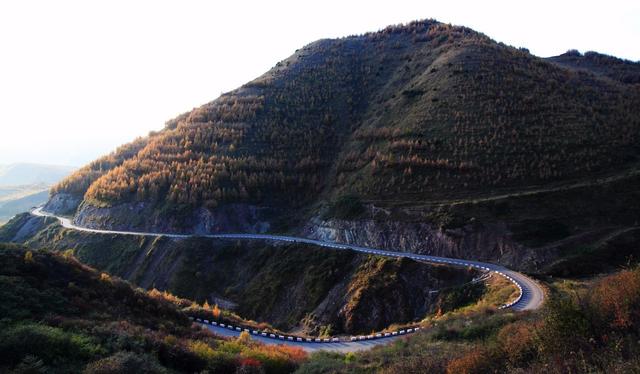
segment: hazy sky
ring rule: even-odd
[[[320,38],[343,36],[378,30],[387,25],[427,18],[470,27],[506,44],[529,48],[532,53],[545,57],[562,53],[569,49],[594,50],[636,61],[640,60],[640,1],[468,1],[281,1],[57,1],[1,0],[0,5],[0,164],[20,161],[80,165],[136,137],[161,128],[166,120],[216,98],[222,92],[231,90],[258,76],[302,46]]]

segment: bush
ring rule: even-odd
[[[168,371],[157,362],[156,358],[148,355],[140,355],[130,352],[117,352],[116,354],[94,362],[86,366],[84,373],[89,374],[133,374],[156,373],[165,373]]]
[[[485,286],[483,282],[479,282],[475,283],[451,288],[441,293],[437,299],[438,308],[441,313],[445,313],[469,305],[478,301],[485,291]]]
[[[446,372],[449,374],[463,374],[484,373],[491,372],[492,360],[490,353],[487,349],[479,347],[481,348],[476,348],[470,351],[461,357],[451,360],[448,365]]]
[[[207,362],[207,367],[215,372],[224,372],[233,371],[237,365],[237,361],[235,356],[235,352],[226,351],[223,349],[229,345],[224,344],[221,350],[215,350],[205,343],[201,341],[194,341],[189,344],[189,349],[198,357]]]
[[[622,330],[637,330],[640,326],[640,267],[633,270],[626,270],[614,275],[608,276],[597,283],[590,294],[587,303],[589,308],[592,312],[597,320],[600,328],[605,332],[609,329]]]
[[[66,332],[59,328],[32,323],[14,325],[0,333],[0,364],[17,364],[30,355],[42,359],[46,364],[57,363],[61,360],[70,361],[82,361],[91,359],[104,352],[102,347],[94,342],[94,340],[84,335]]]
[[[331,352],[320,351],[312,355],[310,360],[301,365],[299,369],[295,372],[301,374],[310,374],[333,373],[346,372],[346,366],[344,357],[342,354]]]
[[[535,332],[538,327],[536,324],[524,321],[519,321],[505,326],[497,333],[497,342],[498,347],[503,353],[506,359],[513,365],[517,365],[523,362],[527,362],[535,356]]]
[[[550,355],[563,355],[574,351],[574,353],[587,346],[591,336],[591,325],[584,311],[574,298],[556,296],[551,298],[546,302],[543,314],[542,326],[538,332],[539,349],[543,354]]]

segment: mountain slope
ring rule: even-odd
[[[132,236],[89,234],[61,228],[58,224],[24,214],[17,217],[0,230],[0,241],[24,241],[27,231],[35,232],[28,243],[32,248],[42,248],[74,254],[83,263],[127,280],[146,289],[156,288],[200,303],[218,304],[236,312],[244,318],[268,323],[281,330],[316,336],[330,328],[332,334],[363,333],[385,329],[394,324],[414,323],[438,310],[448,310],[442,302],[466,287],[478,273],[473,270],[429,265],[406,259],[400,260],[358,254],[350,251],[335,251],[302,244],[276,244],[260,242],[236,242],[196,237],[188,239],[158,238],[144,238]],[[475,290],[482,294],[483,285],[476,285]],[[508,301],[508,294],[495,307]]]
[[[256,343],[223,340],[192,324],[181,309],[184,305],[189,306],[190,302],[165,295],[132,288],[128,283],[82,265],[72,257],[39,251],[31,252],[22,247],[0,244],[0,295],[3,301],[0,307],[0,372],[25,373],[80,373],[189,373],[205,371],[231,373],[245,369],[246,361],[268,373],[292,373],[305,355],[301,350],[289,347],[264,347]]]
[[[83,169],[54,188],[54,198],[48,208],[55,211],[68,200],[81,205],[77,219],[86,225],[210,231],[239,230],[266,231],[277,217],[287,216],[287,210],[349,194],[383,203],[416,202],[478,195],[493,189],[515,189],[592,177],[598,174],[635,165],[638,157],[640,86],[627,79],[617,80],[571,63],[541,59],[526,52],[499,44],[472,30],[431,21],[421,21],[359,36],[315,42],[300,50],[257,79],[205,105],[168,122],[164,130],[129,145]],[[133,212],[150,218],[143,223],[133,222],[125,216]],[[625,72],[639,72],[638,63],[625,63]],[[219,222],[227,216],[238,216],[238,222]]]

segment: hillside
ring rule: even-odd
[[[550,373],[609,373],[622,374],[639,372],[640,367],[638,339],[640,335],[640,268],[621,270],[614,274],[581,282],[559,280],[553,284],[554,297],[539,314],[528,316],[498,315],[487,313],[470,313],[446,316],[433,320],[432,328],[405,341],[380,347],[353,356],[324,352],[314,355],[299,369],[298,373],[379,373],[394,374],[417,373],[516,373],[521,374]]]
[[[269,324],[281,330],[310,335],[367,333],[388,328],[392,325],[418,322],[426,316],[445,311],[476,301],[486,291],[481,283],[472,287],[469,282],[480,275],[475,270],[425,264],[407,259],[393,259],[359,254],[349,251],[338,251],[299,244],[276,244],[261,242],[235,242],[202,238],[179,239],[90,234],[62,229],[57,223],[24,214],[17,217],[0,230],[0,241],[25,242],[33,248],[45,248],[73,255],[86,264],[120,277],[146,289],[166,290],[175,295],[202,303],[217,304],[247,319]],[[504,287],[506,294],[491,306],[496,307],[508,302],[511,288]]]
[[[500,43],[472,30],[430,20],[386,28],[382,31],[338,39],[319,40],[299,50],[264,75],[206,105],[168,121],[163,130],[124,146],[83,168],[56,186],[48,210],[73,214],[79,206],[75,220],[88,226],[133,227],[156,230],[195,231],[265,231],[289,227],[318,214],[324,205],[348,195],[381,206],[415,205],[444,200],[469,199],[498,192],[509,192],[571,183],[637,167],[639,151],[640,105],[639,64],[599,55],[571,53],[546,60]],[[128,218],[141,214],[148,218],[142,222]]]
[[[268,374],[293,372],[306,355],[301,350],[283,347],[264,347],[255,343],[223,340],[192,324],[181,309],[190,302],[132,288],[128,283],[87,267],[70,256],[55,255],[44,251],[29,251],[22,247],[0,244],[0,316],[0,372],[22,373],[174,373],[178,372],[191,373],[206,370],[223,373],[259,368]]]
[[[640,268],[628,269],[608,276],[582,281],[555,280],[549,283],[554,295],[541,312],[533,314],[501,312],[478,305],[424,318],[422,331],[388,345],[357,353],[319,352],[307,357],[301,350],[279,346],[266,347],[243,339],[229,340],[215,337],[203,329],[192,326],[181,309],[193,304],[165,293],[135,289],[117,278],[82,265],[69,254],[53,254],[46,251],[30,251],[23,247],[0,244],[0,292],[3,302],[0,306],[0,372],[101,373],[162,373],[210,371],[224,373],[250,372],[269,373],[417,373],[426,371],[436,373],[475,373],[494,372],[537,373],[552,368],[551,372],[596,372],[619,373],[635,372],[639,369],[638,352],[640,289]]]

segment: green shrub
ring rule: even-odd
[[[571,352],[576,352],[587,345],[592,336],[591,325],[583,309],[573,298],[567,297],[554,296],[547,301],[543,312],[543,326],[539,331],[538,337],[539,343],[539,350],[546,354],[562,354]]]
[[[68,362],[89,360],[103,353],[103,348],[88,336],[80,334],[67,332],[59,328],[33,323],[25,323],[12,326],[0,333],[0,364],[16,364],[22,361],[27,356],[35,356],[41,359],[47,364],[56,363],[61,364],[60,360]]]
[[[315,353],[311,356],[310,360],[301,365],[296,372],[300,374],[310,374],[333,373],[346,372],[345,356],[339,353],[320,351],[321,352]]]
[[[479,282],[448,289],[442,292],[438,300],[438,307],[441,313],[445,313],[471,304],[477,301],[485,292],[485,286],[483,282]]]

